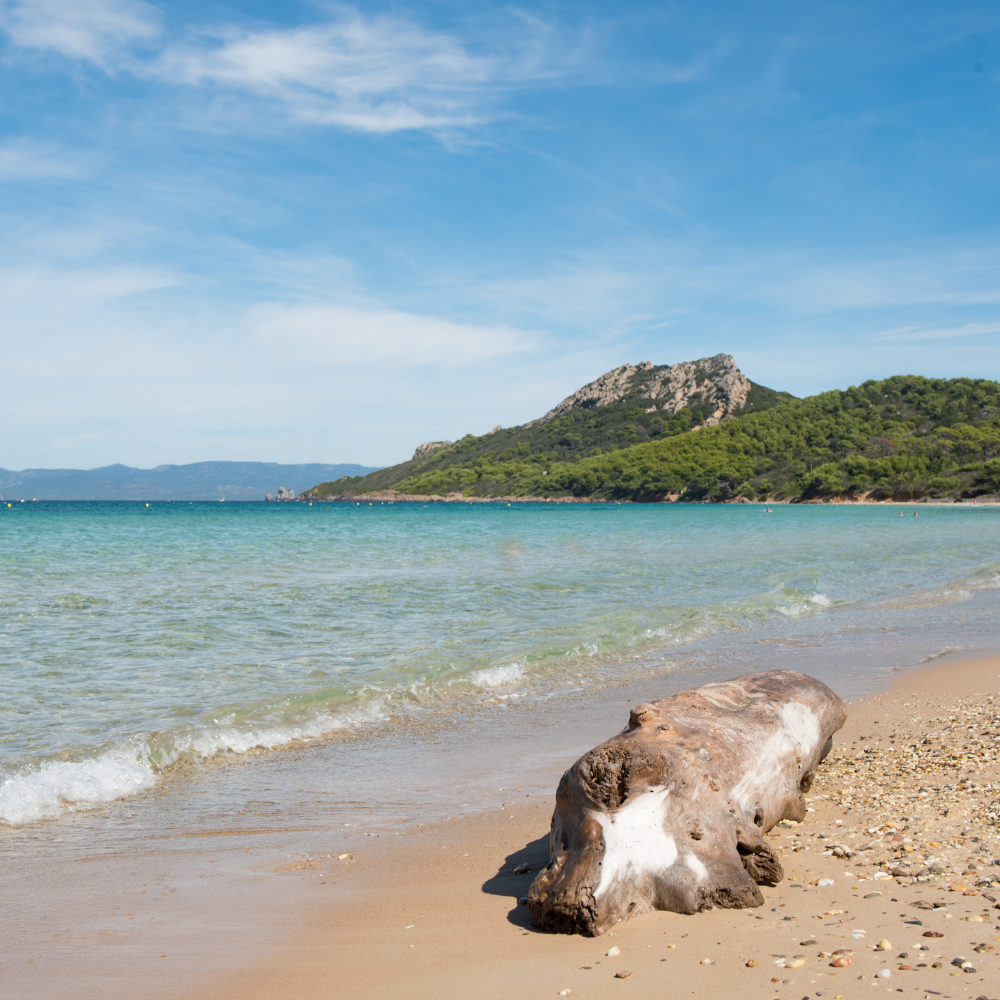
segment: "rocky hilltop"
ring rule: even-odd
[[[543,416],[524,425],[528,428],[551,421],[571,411],[608,406],[637,391],[641,398],[653,401],[647,412],[653,413],[658,409],[673,414],[686,407],[706,403],[713,407],[703,422],[707,426],[715,425],[743,411],[753,384],[738,368],[732,356],[721,353],[713,357],[670,365],[657,366],[648,361],[635,365],[623,365],[608,372],[575,392]]]

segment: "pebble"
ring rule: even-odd
[[[712,964],[710,959],[708,958],[704,958],[706,959],[701,960],[700,964],[703,965],[708,965]]]
[[[888,940],[883,938],[883,939],[879,941],[875,947],[875,951],[886,951],[892,949],[892,945]]]
[[[881,969],[875,973],[875,978],[881,978],[885,979],[891,977],[891,971],[888,969]]]
[[[820,878],[816,884],[820,887],[830,886],[834,884],[834,879],[830,878]]]
[[[877,898],[882,896],[882,893],[879,891],[873,891],[875,892],[868,893],[863,896],[864,899],[872,899]]]
[[[346,853],[338,855],[338,860],[344,860],[348,859],[352,856],[351,855],[347,853]]]
[[[619,971],[614,974],[614,978],[620,979],[624,979],[629,978],[633,974],[631,970],[622,970],[624,971]]]
[[[756,967],[758,964],[757,960],[751,959],[746,962],[746,967],[751,968]]]
[[[842,955],[833,959],[830,963],[831,966],[835,968],[847,968],[851,963],[851,957],[846,955]]]
[[[618,946],[614,946],[606,952],[606,957],[613,957],[617,956],[621,954],[620,948]]]
[[[801,957],[796,957],[786,962],[785,968],[794,969],[803,967],[805,964],[805,959]]]
[[[513,869],[513,875],[519,875],[527,873],[531,871],[531,869],[528,864],[522,863]]]

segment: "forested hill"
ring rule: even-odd
[[[619,450],[643,442],[662,440],[684,434],[693,427],[717,425],[741,414],[760,411],[792,396],[753,383],[739,370],[731,356],[723,355],[672,365],[656,366],[649,362],[615,368],[568,397],[542,417],[511,429],[498,427],[484,436],[467,435],[457,442],[427,442],[419,446],[412,460],[364,476],[323,483],[307,492],[312,497],[338,497],[389,489],[402,489],[402,483],[416,480],[458,484],[478,479],[457,471],[486,468],[500,470],[488,488],[511,477],[518,480],[538,470]]]
[[[400,481],[396,488],[405,493],[440,494],[457,491],[470,495],[584,496],[609,499],[656,500],[668,497],[689,500],[732,500],[740,497],[809,499],[869,493],[876,497],[971,496],[1000,492],[1000,383],[979,379],[932,379],[916,376],[898,376],[801,399],[786,399],[761,412],[746,413],[721,424],[571,461],[545,454],[484,454],[440,468],[422,470]]]

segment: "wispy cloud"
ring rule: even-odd
[[[540,18],[513,13],[490,31],[464,37],[428,29],[412,20],[383,15],[369,17],[345,7],[329,20],[288,28],[251,28],[229,24],[189,32],[186,40],[162,36],[157,8],[141,0],[0,0],[0,24],[16,47],[51,50],[69,58],[90,61],[108,72],[125,72],[198,93],[241,98],[303,122],[374,133],[420,130],[439,131],[473,126],[501,116],[504,101],[519,91],[577,73],[590,46],[586,32],[567,33]],[[136,42],[156,42],[141,58],[135,51]]]
[[[136,42],[152,40],[160,33],[159,11],[152,5],[141,0],[0,0],[0,24],[18,47],[50,50],[70,58],[90,61],[107,69],[121,62],[123,51]]]
[[[322,124],[334,124],[364,131],[381,132],[472,124],[483,119],[494,89],[514,72],[494,56],[473,55],[453,38],[424,31],[415,25],[388,18],[367,19],[353,16],[332,24],[284,30],[240,32],[233,29],[166,52],[156,71],[165,79],[190,86],[208,86],[258,95],[286,106],[298,118]]]
[[[905,327],[888,330],[875,335],[874,339],[881,341],[901,342],[928,341],[984,336],[1000,333],[1000,322],[970,322],[959,326]]]
[[[21,139],[0,143],[0,183],[60,179],[76,177],[86,172],[87,168],[78,151],[72,152],[47,144]]]
[[[292,365],[386,365],[394,367],[415,367],[430,366],[456,368],[480,364],[502,356],[524,353],[531,349],[531,337],[523,331],[503,326],[489,327],[457,323],[435,317],[382,309],[347,308],[331,304],[292,304],[262,303],[249,308],[246,323],[257,349],[278,350],[285,363]]]

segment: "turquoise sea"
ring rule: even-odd
[[[706,679],[770,667],[797,667],[822,677],[848,693],[873,686],[892,671],[954,649],[995,649],[1000,576],[1000,508],[912,506],[775,506],[769,515],[760,505],[464,504],[62,503],[0,506],[0,823],[22,827],[146,795],[181,771],[192,790],[216,762],[295,749],[301,756],[333,739],[364,752],[366,733],[432,726],[459,734],[465,718],[511,705],[588,698],[638,676],[667,693]]]

